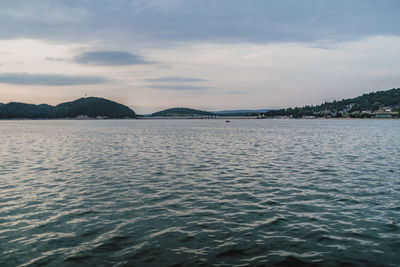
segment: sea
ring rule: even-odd
[[[222,120],[0,120],[0,266],[400,266],[400,120],[348,119],[302,120],[290,119],[232,120],[228,123]]]

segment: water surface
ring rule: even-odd
[[[400,259],[400,120],[232,120],[230,124],[220,120],[154,120],[60,121],[0,121],[0,266],[7,266],[89,266],[164,266],[177,265],[188,266],[211,265],[216,266],[279,265],[374,265],[399,266]]]

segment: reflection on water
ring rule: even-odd
[[[234,120],[228,124],[221,120],[165,120],[161,121],[124,120],[120,121],[0,121],[0,266],[31,265],[59,265],[63,266],[102,265],[166,266],[176,264],[185,266],[202,265],[230,266],[234,265],[309,264],[333,265],[344,264],[398,266],[400,262],[400,120]]]

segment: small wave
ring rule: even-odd
[[[217,254],[216,256],[217,258],[226,257],[238,257],[247,255],[247,254],[244,250],[235,248],[230,248],[232,249],[229,249]]]
[[[89,254],[84,254],[86,255],[75,255],[67,257],[64,261],[67,262],[78,262],[76,263],[82,262],[88,259],[93,258],[93,256]]]
[[[274,263],[273,266],[281,266],[300,267],[313,267],[324,266],[319,263],[311,263],[304,261],[301,260],[293,256],[288,256],[287,258],[281,261]]]
[[[94,251],[98,252],[99,251],[117,251],[120,249],[125,247],[129,242],[130,237],[129,236],[125,236],[117,235],[119,236],[114,236],[108,239],[95,247]]]

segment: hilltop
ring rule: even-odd
[[[393,89],[368,93],[362,95],[354,98],[339,100],[341,101],[326,102],[322,104],[314,106],[308,106],[275,110],[270,110],[263,114],[267,117],[271,117],[284,116],[296,118],[307,117],[353,117],[357,118],[362,117],[394,117],[399,115],[400,103],[400,88],[393,88]]]
[[[0,105],[0,119],[24,118],[33,119],[39,119],[74,118],[78,117],[101,118],[136,118],[135,112],[126,106],[113,101],[102,98],[94,97],[88,97],[86,98],[81,98],[71,102],[62,103],[56,106],[44,104],[39,105],[13,102],[6,104]]]
[[[217,115],[211,112],[203,111],[194,109],[186,108],[182,108],[184,107],[178,108],[172,108],[157,112],[152,114],[151,116],[156,117],[184,117],[203,116],[214,116]]]

